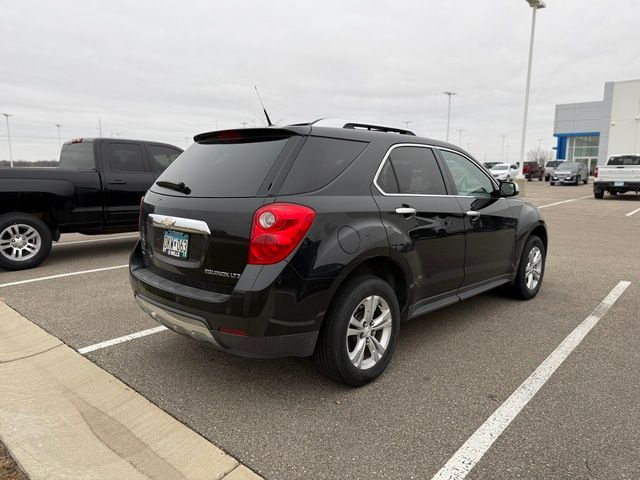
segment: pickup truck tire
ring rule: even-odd
[[[597,199],[603,199],[604,195],[604,191],[602,190],[594,190],[594,198]]]
[[[544,244],[540,238],[535,235],[531,235],[527,241],[523,249],[516,276],[512,284],[508,285],[507,290],[514,297],[523,300],[528,300],[536,296],[542,284],[545,270],[546,252]]]
[[[52,235],[48,226],[41,219],[29,214],[16,212],[0,215],[0,267],[9,270],[21,270],[35,267],[44,261],[49,254],[52,246]]]
[[[582,181],[581,176],[577,176],[575,184],[577,187]]]
[[[381,278],[367,275],[355,277],[340,289],[329,313],[324,320],[314,355],[318,366],[322,373],[333,380],[354,387],[359,387],[372,381],[382,373],[391,359],[398,337],[400,325],[400,310],[396,294],[389,284]],[[376,304],[371,312],[371,305],[375,298]]]

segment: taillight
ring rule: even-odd
[[[279,262],[288,256],[296,247],[307,233],[315,217],[315,211],[308,207],[296,204],[282,203],[275,203],[261,207],[256,211],[253,218],[250,241],[248,263],[261,265],[272,264]]]
[[[595,167],[594,176],[596,178],[598,178],[598,174],[599,170],[598,167]]]

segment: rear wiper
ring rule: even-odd
[[[178,183],[170,181],[157,181],[156,184],[161,187],[174,190],[188,195],[191,193],[191,189],[186,186],[184,182],[180,182]]]

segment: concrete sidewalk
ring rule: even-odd
[[[193,479],[257,480],[261,478],[250,470],[115,378],[0,301],[0,438],[30,479],[152,479],[156,480]]]

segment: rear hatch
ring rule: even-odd
[[[285,173],[304,141],[304,128],[283,129],[266,128],[216,132],[195,136],[195,141],[157,180],[145,197],[143,212],[143,227],[146,231],[145,244],[150,269],[160,276],[182,284],[223,293],[231,292],[242,274],[247,263],[252,220],[255,212],[262,205],[272,202],[279,178]]]

